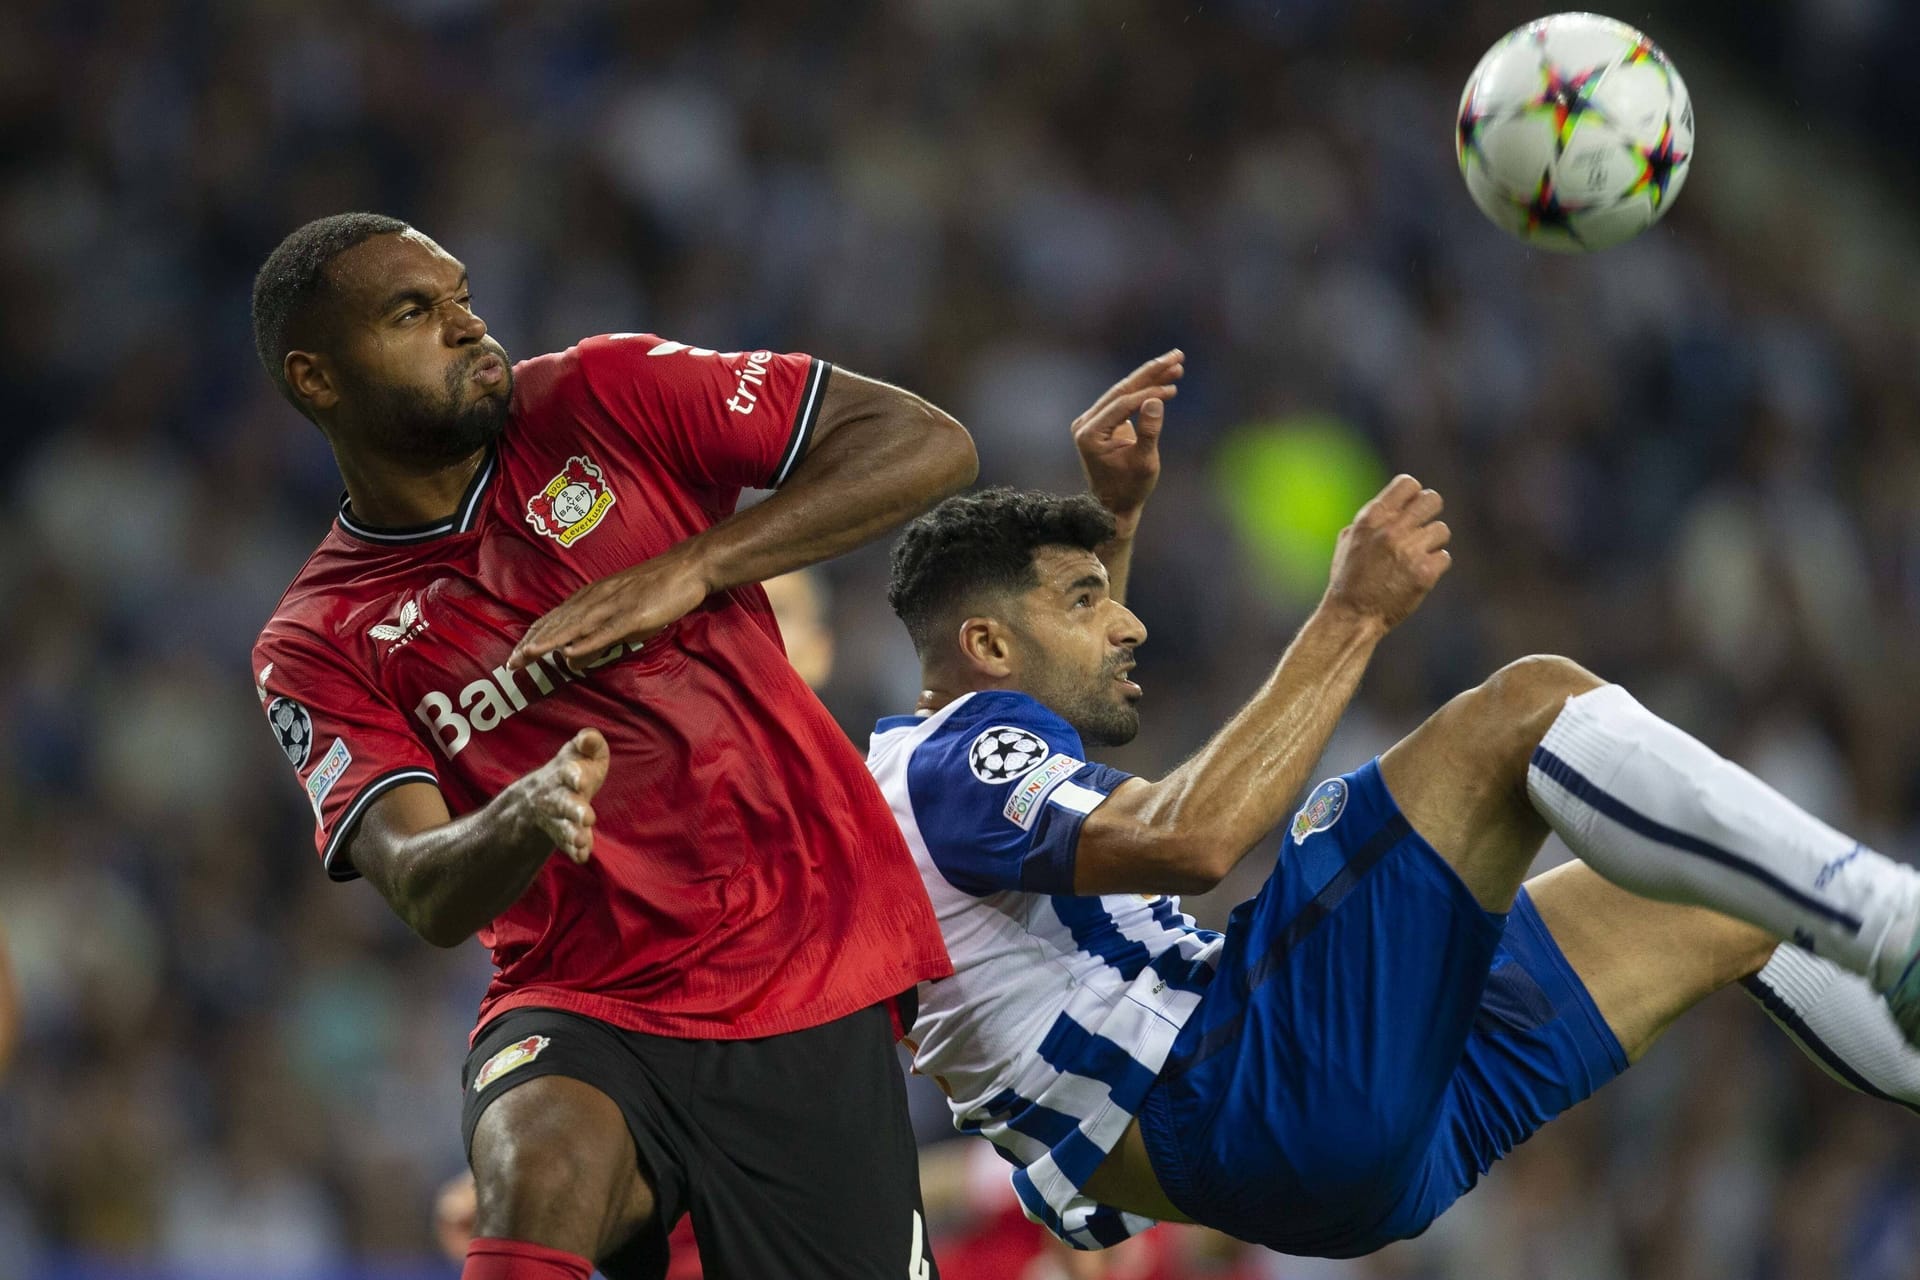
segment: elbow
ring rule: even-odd
[[[968,488],[977,479],[979,468],[977,450],[970,434],[960,422],[935,407],[928,405],[930,440],[936,443],[930,451],[937,458],[935,501]]]
[[[414,932],[424,940],[437,948],[450,949],[458,946],[472,936],[474,930],[440,916],[424,911],[413,911],[405,919]]]
[[[1168,877],[1175,885],[1175,891],[1182,894],[1204,894],[1218,887],[1232,868],[1234,862],[1220,857],[1212,850],[1201,849],[1188,852],[1177,860]]]
[[[1149,793],[1149,804],[1141,815],[1140,829],[1143,834],[1150,833],[1158,865],[1169,892],[1196,894],[1212,891],[1225,879],[1245,852],[1232,850],[1229,840],[1203,822],[1195,821],[1189,808],[1168,802],[1159,794]]]
[[[423,940],[438,948],[449,949],[458,946],[474,933],[475,927],[455,918],[445,904],[435,902],[430,896],[409,892],[402,886],[398,894],[388,894],[390,903],[404,923]]]

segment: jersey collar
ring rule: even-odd
[[[483,497],[498,466],[497,447],[489,446],[486,456],[465,490],[454,514],[443,520],[427,524],[402,527],[378,527],[359,522],[351,513],[347,496],[343,493],[336,520],[343,532],[359,540],[384,545],[411,544],[472,530],[477,519]]]

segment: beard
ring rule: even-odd
[[[1063,673],[1053,672],[1045,683],[1058,686],[1045,691],[1029,688],[1029,692],[1070,724],[1088,744],[1106,746],[1120,746],[1132,741],[1139,731],[1138,710],[1118,693],[1116,681],[1130,660],[1128,655],[1113,658],[1104,663],[1096,680],[1059,680]]]
[[[500,347],[488,340],[472,358],[450,368],[443,387],[431,390],[418,386],[374,384],[359,388],[359,398],[367,407],[363,414],[367,444],[392,461],[413,469],[430,470],[451,466],[492,443],[503,431],[511,411],[512,369]],[[506,373],[500,386],[468,403],[467,393],[474,365],[488,355],[500,357]]]

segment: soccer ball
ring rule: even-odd
[[[1624,23],[1594,14],[1566,13],[1539,19],[1508,34],[1485,55],[1470,78],[1461,99],[1456,132],[1457,158],[1473,201],[1497,226],[1532,245],[1557,252],[1590,252],[1624,242],[1655,222],[1678,197],[1695,147],[1691,99],[1675,67],[1647,37]]]

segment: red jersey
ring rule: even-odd
[[[504,661],[531,623],[586,584],[655,556],[731,514],[743,487],[774,487],[804,458],[830,366],[802,355],[709,352],[642,334],[613,334],[516,365],[512,415],[450,519],[419,529],[368,528],[343,504],[336,523],[289,588],[253,650],[257,693],[317,816],[316,848],[334,879],[358,875],[342,851],[356,822],[378,795],[410,781],[436,784],[454,816],[473,810],[547,760],[583,726],[601,730],[611,750],[588,863],[550,856],[523,895],[479,934],[498,967],[478,1020],[524,1005],[560,1008],[647,1033],[706,1039],[759,1037],[819,1025],[952,971],[926,894],[891,814],[854,747],[788,663],[767,598],[757,585],[717,594],[635,652],[617,644],[577,676],[555,658],[509,673]]]

